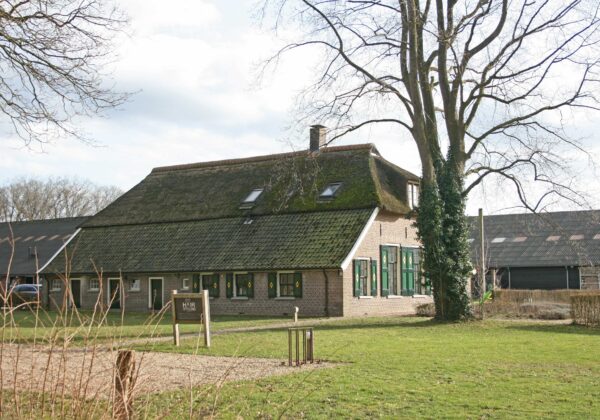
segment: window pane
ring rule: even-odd
[[[261,189],[256,189],[252,190],[250,194],[248,195],[244,201],[244,203],[250,203],[255,202],[262,193],[263,191],[262,187]]]
[[[320,195],[320,197],[324,198],[331,197],[335,194],[340,187],[342,183],[332,183],[327,186]]]
[[[279,296],[284,297],[294,297],[294,273],[279,273]]]
[[[251,277],[247,274],[236,274],[235,277],[235,289],[236,293],[235,296],[238,297],[243,297],[247,296],[248,288],[247,290],[247,285],[250,278]]]
[[[210,290],[212,283],[212,275],[202,275],[202,290]]]

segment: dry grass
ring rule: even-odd
[[[572,317],[575,323],[590,326],[596,326],[600,325],[600,293],[588,293],[571,297],[571,309]]]

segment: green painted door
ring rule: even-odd
[[[154,310],[158,310],[162,309],[163,305],[162,290],[163,286],[163,282],[161,278],[154,278],[150,280],[151,308]]]

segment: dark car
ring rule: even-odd
[[[12,306],[23,305],[21,304],[32,305],[39,305],[40,301],[40,284],[20,284],[13,287],[9,290],[9,300]]]

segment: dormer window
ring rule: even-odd
[[[242,201],[241,208],[251,208],[256,202],[263,192],[265,190],[262,188],[256,188],[258,189],[253,189],[246,198]]]
[[[407,194],[408,204],[410,208],[410,209],[414,209],[418,207],[419,197],[419,186],[416,184],[412,183],[408,183],[407,188]]]
[[[340,188],[342,184],[341,182],[335,182],[337,183],[332,183],[327,185],[325,189],[322,192],[319,197],[321,199],[330,199],[334,197]]]

